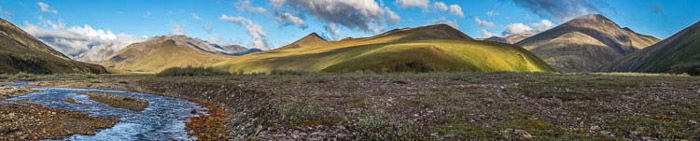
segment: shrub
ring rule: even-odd
[[[209,76],[226,75],[230,75],[230,73],[213,68],[209,67],[187,67],[183,68],[179,67],[175,67],[164,70],[157,74],[157,76]]]
[[[274,70],[270,72],[270,74],[275,75],[306,75],[311,73],[311,72],[296,70]]]

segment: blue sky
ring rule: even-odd
[[[556,15],[560,13],[573,12],[573,14],[600,13],[610,18],[622,26],[630,27],[637,32],[654,36],[658,38],[665,38],[700,20],[700,1],[696,0],[549,0],[528,0],[535,3],[522,2],[525,0],[407,0],[403,3],[392,0],[356,0],[376,3],[385,17],[370,18],[371,28],[347,27],[356,25],[356,19],[342,19],[342,16],[313,13],[301,3],[317,0],[286,0],[286,5],[278,7],[272,2],[281,0],[248,0],[249,4],[245,4],[246,0],[0,0],[0,16],[20,26],[34,25],[42,29],[52,29],[52,25],[60,25],[64,28],[89,26],[96,30],[108,31],[115,34],[124,34],[138,37],[177,34],[183,34],[205,40],[215,41],[221,44],[240,44],[246,46],[254,46],[252,33],[246,28],[248,23],[235,19],[224,20],[221,15],[246,19],[252,24],[256,25],[265,33],[264,40],[267,49],[275,48],[294,41],[312,32],[317,32],[328,37],[334,36],[324,27],[333,23],[338,29],[337,38],[369,36],[396,28],[419,26],[438,23],[455,23],[458,29],[473,37],[483,37],[486,32],[501,36],[509,25],[520,23],[531,28],[536,32],[537,26],[542,24],[542,20],[550,21],[554,26],[563,22],[572,15]],[[302,20],[304,25],[296,25],[288,21],[277,19],[285,12]],[[400,18],[396,24],[389,22],[388,11],[395,12]],[[460,6],[463,16],[451,11],[450,5]],[[442,2],[449,8],[444,11],[436,6],[436,2]],[[539,4],[554,4],[560,7],[535,7]],[[532,11],[537,9],[546,9],[551,11]],[[49,6],[42,10],[41,4]],[[482,21],[481,25],[477,23],[476,18]],[[48,30],[57,31],[62,29]]]

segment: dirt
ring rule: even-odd
[[[149,105],[148,101],[139,98],[119,95],[112,94],[96,93],[77,93],[80,95],[84,95],[88,96],[90,100],[91,100],[109,105],[111,107],[127,109],[134,111],[142,111],[146,109]]]
[[[92,135],[100,129],[108,128],[114,126],[119,120],[92,117],[82,113],[69,111],[53,108],[47,106],[26,101],[17,101],[19,102],[3,103],[0,104],[0,140],[29,140],[52,139],[60,139],[66,136],[77,134]]]
[[[386,74],[361,73],[340,74],[268,75],[240,75],[205,77],[107,76],[102,76],[96,79],[55,82],[67,87],[128,90],[196,100],[224,108],[227,112],[218,119],[225,118],[226,138],[249,140],[397,140],[468,140],[472,139],[491,140],[659,140],[672,139],[695,140],[700,139],[700,92],[700,78],[676,76],[642,76],[587,74],[523,73],[410,73]],[[205,127],[205,123],[200,125],[188,124],[188,128]]]
[[[0,101],[3,101],[7,99],[24,95],[37,92],[39,91],[34,91],[23,87],[13,86],[0,86]]]

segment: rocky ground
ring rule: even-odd
[[[24,95],[34,92],[34,91],[31,90],[23,87],[11,86],[0,86],[0,101],[3,101],[7,99]]]
[[[139,98],[119,95],[112,94],[96,93],[77,93],[80,95],[84,95],[88,96],[90,100],[91,100],[109,105],[111,107],[127,109],[134,111],[142,111],[148,107],[149,105],[148,101]]]
[[[66,136],[76,134],[83,134],[87,135],[94,134],[97,130],[112,127],[119,121],[117,120],[93,117],[77,112],[68,111],[49,107],[45,105],[37,104],[26,101],[18,101],[20,102],[4,103],[0,103],[0,140],[28,140],[51,139],[60,139]]]
[[[352,73],[346,74],[262,75],[240,75],[205,77],[107,76],[84,80],[67,80],[55,83],[64,87],[84,87],[106,89],[127,89],[196,100],[222,107],[227,111],[225,129],[227,139],[322,140],[326,139],[355,140],[432,140],[436,139],[457,140],[483,139],[490,140],[563,140],[581,139],[604,140],[659,140],[663,139],[700,140],[700,83],[699,77],[638,75],[521,73],[433,73],[415,74],[411,73],[391,74]]]

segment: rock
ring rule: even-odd
[[[688,120],[688,123],[692,125],[698,124],[698,122],[693,120]]]
[[[603,130],[598,132],[600,133],[599,134],[606,136],[614,137],[614,134],[613,136],[612,132],[607,131]]]
[[[593,126],[592,127],[591,125],[590,130],[597,131],[595,130],[600,130],[600,126],[596,125]]]

